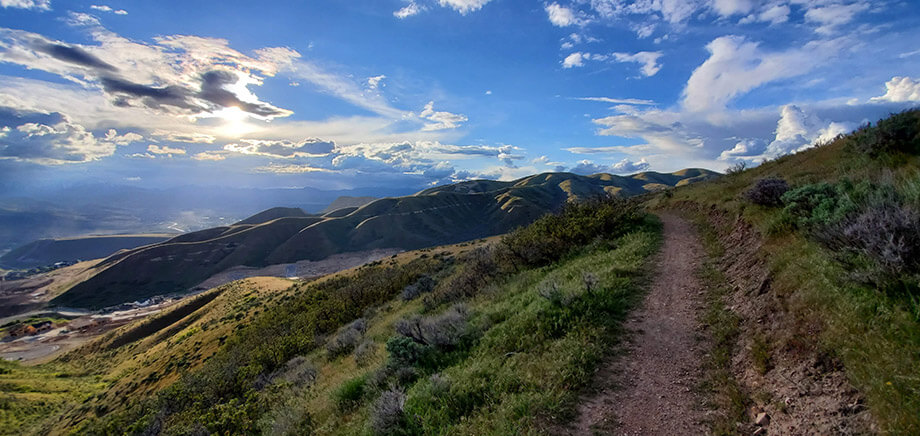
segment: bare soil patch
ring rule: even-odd
[[[628,341],[623,350],[602,365],[591,384],[596,391],[586,394],[579,403],[577,420],[564,433],[572,435],[613,434],[624,435],[689,435],[706,433],[700,399],[695,389],[701,375],[701,342],[697,339],[699,300],[702,289],[696,273],[703,259],[702,248],[695,230],[688,222],[672,214],[661,214],[664,227],[664,243],[657,259],[653,282],[642,307],[633,313],[625,325]]]

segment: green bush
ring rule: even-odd
[[[881,120],[875,126],[867,125],[857,130],[850,136],[849,143],[851,147],[858,151],[874,157],[898,152],[916,155],[920,153],[920,110],[912,109],[897,114],[893,114],[889,117]]]
[[[366,389],[365,389],[367,380],[366,376],[361,376],[345,381],[333,394],[334,400],[336,405],[341,411],[346,412],[354,409],[360,404],[365,395]]]

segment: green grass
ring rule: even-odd
[[[708,398],[708,407],[716,413],[711,416],[709,425],[714,435],[733,435],[738,433],[737,423],[747,421],[746,410],[751,401],[734,376],[732,369],[732,359],[736,352],[737,340],[740,334],[740,317],[726,307],[726,299],[731,295],[732,290],[718,264],[725,251],[714,230],[705,220],[698,218],[694,221],[701,234],[702,240],[707,256],[699,274],[705,285],[704,306],[700,321],[706,327],[709,344],[709,353],[704,363],[704,377],[700,384],[700,388]]]
[[[83,401],[104,388],[105,384],[93,376],[80,375],[70,366],[61,364],[38,367],[30,367],[11,362],[0,360],[0,435],[40,434],[47,431],[47,417],[57,415],[72,405]]]
[[[854,152],[843,139],[831,144],[780,158],[750,170],[714,181],[675,190],[669,198],[661,196],[650,201],[654,206],[690,209],[685,202],[696,204],[702,212],[713,207],[751,223],[763,236],[762,257],[773,277],[772,288],[786,303],[784,307],[796,321],[816,326],[817,343],[805,346],[818,348],[813,352],[839,359],[851,384],[865,396],[869,410],[883,434],[920,434],[920,296],[894,296],[853,278],[851,269],[842,264],[838,254],[823,247],[808,235],[783,223],[781,209],[751,205],[740,198],[742,193],[762,177],[782,177],[794,187],[821,182],[836,183],[844,179],[867,181],[892,188],[900,194],[906,204],[916,207],[920,183],[920,157],[901,154],[893,158],[873,159]],[[753,351],[755,364],[767,369],[770,364],[770,346],[782,346],[789,338],[763,336]],[[719,401],[726,415],[732,415],[743,401]],[[711,322],[728,327],[734,322],[715,315]],[[713,229],[717,232],[727,232],[732,229]]]
[[[544,434],[547,425],[560,425],[572,418],[577,396],[591,380],[595,367],[620,339],[620,324],[629,310],[641,299],[648,258],[660,245],[660,228],[656,221],[609,243],[589,246],[557,263],[542,268],[526,270],[493,283],[466,303],[472,315],[470,322],[473,338],[463,345],[418,365],[416,380],[400,387],[407,393],[402,434],[453,435]],[[384,389],[368,386],[365,382],[373,373],[393,364],[379,359],[377,368],[357,369],[349,357],[334,360],[321,373],[319,385],[305,394],[315,423],[314,434],[372,434],[370,423],[374,402]],[[417,302],[396,302],[370,320],[368,335],[380,342],[393,333],[392,325],[399,317],[420,309]],[[566,297],[555,303],[540,295],[538,289],[545,283],[554,283]],[[596,275],[599,285],[590,293],[585,290],[583,275],[586,271]],[[341,374],[354,374],[350,377],[330,384],[321,380],[326,374],[338,380]],[[349,405],[345,408],[329,405],[343,402]],[[361,406],[355,407],[355,398],[360,398]],[[358,384],[362,394],[353,394]]]

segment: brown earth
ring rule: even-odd
[[[625,324],[629,341],[623,352],[603,364],[591,384],[596,389],[579,400],[577,420],[563,434],[578,435],[610,434],[627,435],[689,435],[706,433],[700,399],[694,388],[701,377],[701,348],[695,332],[699,329],[697,317],[702,286],[696,275],[703,256],[700,242],[694,228],[686,221],[672,214],[661,214],[664,227],[664,243],[656,261],[654,279],[642,307],[635,312]]]
[[[719,264],[733,292],[724,304],[740,318],[739,335],[732,361],[732,373],[750,400],[747,423],[739,423],[738,432],[750,434],[757,432],[787,435],[857,435],[878,433],[862,396],[849,382],[841,364],[838,360],[822,352],[819,345],[819,336],[823,327],[817,318],[803,315],[806,302],[794,294],[776,288],[764,256],[763,238],[753,227],[741,218],[716,209],[700,210],[697,204],[685,204],[680,207],[685,210],[697,209],[717,232],[719,240],[725,251]],[[766,371],[759,369],[755,362],[755,342],[766,343],[769,355]],[[762,412],[769,418],[761,426],[754,422]]]

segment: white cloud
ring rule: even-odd
[[[423,9],[418,4],[411,0],[406,6],[398,10],[393,12],[393,14],[396,18],[403,19],[419,14]]]
[[[213,152],[201,152],[192,156],[191,155],[192,159],[200,161],[221,161],[227,159],[224,155]]]
[[[920,101],[920,79],[915,80],[909,77],[901,77],[895,76],[885,84],[887,91],[884,95],[872,98],[871,101],[909,102],[914,101]]]
[[[103,12],[108,12],[113,13],[119,15],[128,15],[127,11],[121,9],[115,10],[109,6],[105,5],[91,5],[90,7],[91,9]]]
[[[70,163],[84,163],[112,155],[116,149],[116,143],[95,136],[82,125],[75,123],[66,116],[60,113],[25,112],[0,106],[0,125],[3,133],[0,137],[0,159],[10,159],[48,165],[56,165]]]
[[[658,59],[662,56],[662,52],[653,52],[643,51],[634,54],[624,53],[612,53],[613,58],[618,62],[625,63],[632,62],[642,64],[641,72],[643,76],[648,77],[654,76],[661,69],[661,65],[658,63]]]
[[[633,173],[645,171],[649,169],[650,165],[648,161],[644,158],[643,158],[638,161],[632,161],[627,158],[623,159],[612,166],[613,171],[616,173]]]
[[[141,141],[144,139],[142,135],[133,132],[129,132],[119,136],[115,129],[109,129],[105,136],[105,140],[116,144],[121,146],[128,145],[135,142]]]
[[[257,155],[280,158],[290,158],[314,156],[323,156],[331,154],[335,150],[336,146],[333,141],[327,141],[315,138],[309,138],[301,141],[250,139],[243,139],[236,143],[231,143],[224,146],[225,151],[249,155]]]
[[[753,9],[753,2],[750,0],[712,0],[712,9],[722,17],[729,17],[736,14],[745,14],[749,12]]]
[[[575,13],[572,9],[562,6],[557,3],[552,3],[545,6],[545,10],[548,16],[549,21],[555,26],[560,27],[566,27],[572,25],[578,25],[583,23],[583,21],[576,17]]]
[[[98,45],[70,44],[49,39],[39,34],[11,29],[0,29],[0,61],[48,72],[77,83],[86,88],[101,89],[116,106],[143,108],[168,114],[194,117],[210,115],[226,107],[238,107],[253,118],[270,119],[289,116],[292,112],[261,101],[248,87],[262,85],[263,76],[271,76],[289,65],[300,54],[287,48],[267,48],[254,51],[255,56],[247,56],[229,47],[227,40],[189,36],[169,36],[156,38],[156,43],[149,44],[128,40],[112,33],[83,17],[79,19],[82,24],[92,27],[91,35]]]
[[[185,155],[187,150],[179,148],[166,146],[160,146],[153,144],[149,144],[146,152],[156,155],[166,155],[170,157],[175,154],[176,155]]]
[[[674,25],[682,25],[692,16],[704,8],[708,4],[702,0],[644,0],[629,2],[618,0],[592,0],[590,3],[592,8],[599,16],[609,19],[619,19],[625,16],[634,15],[642,15],[659,17],[665,21]]]
[[[805,74],[839,51],[844,41],[840,39],[812,41],[800,48],[796,48],[781,52],[766,52],[761,50],[758,43],[746,41],[742,36],[724,36],[715,39],[706,46],[711,56],[693,72],[683,92],[683,106],[692,111],[720,111],[732,99],[764,84],[775,80],[793,77]]]
[[[5,8],[33,9],[38,10],[51,10],[50,4],[50,0],[0,0],[0,6]]]
[[[835,33],[839,27],[852,21],[855,15],[868,9],[871,6],[865,2],[858,2],[847,4],[833,3],[816,7],[809,8],[805,14],[806,21],[817,23],[819,26],[816,30],[817,33],[828,34]]]
[[[653,100],[639,99],[635,99],[629,98],[625,99],[605,97],[578,97],[574,100],[601,102],[615,104],[638,105],[654,105],[656,104]]]
[[[758,21],[768,22],[773,25],[777,25],[788,21],[791,10],[787,5],[772,5],[760,13],[758,16]]]
[[[492,0],[438,0],[439,4],[444,7],[449,7],[457,11],[462,15],[465,15],[471,12],[475,12],[491,1]]]
[[[435,111],[433,106],[435,102],[431,101],[425,105],[425,107],[418,117],[430,121],[422,127],[422,131],[430,131],[448,129],[454,129],[460,126],[460,124],[469,120],[465,115],[452,113],[443,111]]]
[[[584,65],[585,54],[579,52],[575,52],[570,54],[561,62],[563,67],[563,68],[567,69],[575,67],[580,67]]]
[[[376,76],[370,77],[367,80],[367,84],[368,88],[375,90],[381,85],[381,82],[387,77],[384,75],[380,75]]]

